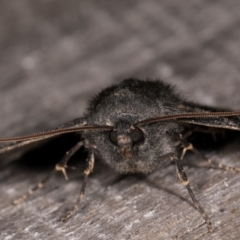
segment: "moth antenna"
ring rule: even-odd
[[[240,111],[232,111],[230,112],[201,112],[193,113],[195,112],[185,113],[175,114],[158,117],[154,118],[150,118],[139,122],[135,124],[134,123],[134,127],[138,127],[143,125],[146,124],[157,122],[167,121],[172,120],[182,119],[189,118],[206,118],[223,117],[240,116]]]
[[[78,132],[86,130],[111,130],[114,128],[111,126],[99,126],[95,125],[97,126],[87,126],[71,128],[58,129],[47,131],[29,135],[24,136],[20,136],[7,138],[2,138],[1,137],[0,142],[13,142],[30,140],[37,139],[43,139],[47,137],[52,137],[63,134],[69,133]]]

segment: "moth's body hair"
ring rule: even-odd
[[[120,83],[105,89],[96,96],[89,104],[85,116],[62,125],[55,129],[41,133],[22,137],[15,137],[7,139],[0,139],[0,142],[4,142],[19,141],[15,143],[0,149],[0,154],[5,155],[10,154],[14,151],[20,150],[52,137],[56,137],[61,134],[76,132],[79,136],[79,142],[69,150],[52,172],[26,194],[14,202],[16,205],[26,199],[36,190],[43,187],[52,175],[57,171],[62,171],[66,179],[67,177],[66,168],[68,168],[67,164],[72,155],[83,146],[88,150],[87,166],[84,172],[84,179],[78,199],[72,210],[68,212],[66,216],[61,219],[65,222],[76,211],[85,192],[86,185],[89,174],[93,171],[95,159],[99,159],[116,171],[120,173],[150,173],[159,168],[163,168],[173,160],[176,165],[177,175],[179,179],[185,186],[193,202],[194,206],[202,216],[206,223],[210,233],[212,230],[211,221],[195,197],[189,183],[181,162],[186,152],[190,150],[213,166],[226,170],[239,171],[240,169],[226,166],[216,163],[202,155],[188,140],[194,130],[210,132],[212,128],[217,129],[227,129],[240,131],[240,111],[231,111],[204,106],[199,105],[188,101],[182,98],[175,90],[172,86],[160,81],[143,81],[136,79],[127,79]],[[178,150],[182,147],[182,151]]]

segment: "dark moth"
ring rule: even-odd
[[[209,231],[213,231],[209,218],[193,194],[182,165],[182,160],[186,151],[191,150],[215,167],[234,170],[238,171],[239,169],[225,166],[211,161],[199,153],[189,141],[189,138],[196,129],[201,132],[212,131],[211,129],[219,129],[240,130],[240,111],[230,111],[203,106],[201,106],[185,100],[179,96],[171,86],[160,81],[145,81],[134,79],[127,79],[120,83],[111,87],[107,88],[98,94],[90,103],[85,117],[77,119],[62,125],[55,129],[41,133],[20,137],[15,137],[7,139],[0,139],[0,142],[13,142],[11,145],[3,146],[0,150],[0,154],[3,156],[22,149],[30,148],[37,143],[53,137],[67,133],[74,132],[78,133],[80,141],[69,150],[50,175],[20,198],[13,202],[16,204],[24,200],[36,190],[42,187],[52,174],[57,171],[62,171],[67,179],[66,170],[68,161],[71,157],[81,146],[88,150],[88,155],[86,160],[87,166],[84,172],[84,178],[80,194],[74,207],[61,221],[65,221],[72,216],[78,207],[81,199],[84,194],[88,176],[93,171],[95,158],[101,160],[119,173],[149,173],[160,167],[164,167],[171,162],[175,161],[178,178],[186,186],[195,207],[199,211],[206,223]],[[183,150],[179,154],[179,149]]]

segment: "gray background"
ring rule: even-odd
[[[82,116],[88,100],[105,87],[129,77],[162,79],[175,85],[186,98],[204,104],[239,109],[240,101],[239,93],[240,85],[240,4],[239,0],[225,1],[153,1],[93,1],[61,0],[41,1],[19,0],[19,1],[0,1],[0,110],[1,114],[0,131],[2,137],[27,134],[49,129],[74,118]],[[186,191],[176,178],[174,166],[154,172],[144,180],[131,176],[113,184],[119,175],[102,166],[89,180],[85,198],[78,213],[64,225],[59,222],[59,218],[74,202],[80,187],[83,167],[69,174],[71,181],[65,182],[62,176],[57,175],[45,189],[39,192],[28,201],[16,207],[12,207],[11,201],[45,176],[49,169],[41,170],[17,167],[11,163],[0,170],[0,225],[1,239],[140,239],[238,239],[240,222],[239,197],[239,174],[204,168],[185,167],[197,197],[209,214],[215,229],[214,233],[208,234],[202,219],[189,202],[189,197]],[[236,141],[217,151],[210,150],[207,154],[219,162],[239,167],[239,141]]]

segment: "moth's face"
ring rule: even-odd
[[[86,140],[95,147],[96,157],[100,158],[112,168],[121,173],[135,173],[139,172],[146,173],[151,172],[161,165],[165,164],[163,156],[167,154],[175,151],[172,137],[170,133],[174,127],[164,124],[156,123],[140,127],[133,127],[133,125],[127,122],[118,122],[113,130],[97,132],[87,132],[83,134],[85,139]]]

